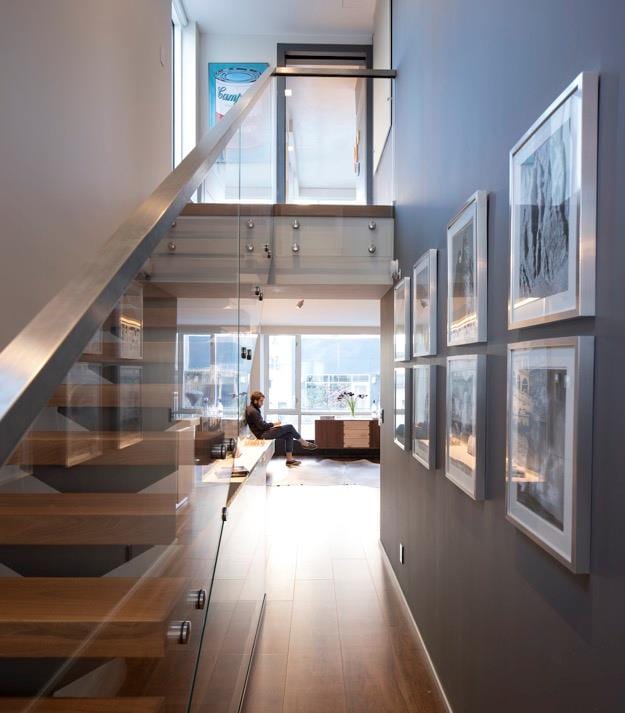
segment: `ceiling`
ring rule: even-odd
[[[369,34],[373,33],[374,0],[266,0],[262,2],[255,0],[231,0],[225,3],[220,0],[183,0],[183,4],[191,21],[197,22],[202,33],[230,35],[308,35],[315,34],[324,35]]]

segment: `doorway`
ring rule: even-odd
[[[372,194],[372,80],[358,77],[277,77],[277,188],[278,202],[300,203],[369,204]],[[350,45],[278,44],[277,67],[297,66],[312,69],[372,69],[372,47],[368,45]]]

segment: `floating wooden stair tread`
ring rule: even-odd
[[[47,406],[80,408],[87,407],[95,408],[108,407],[127,407],[131,406],[152,407],[169,407],[172,402],[172,393],[176,390],[177,386],[173,384],[101,383],[103,384],[60,384],[49,401]]]
[[[84,545],[117,544],[125,545],[156,544],[170,544],[175,536],[175,516],[176,494],[146,494],[55,493],[51,494],[0,494],[0,545]]]
[[[0,713],[47,713],[158,713],[162,710],[164,699],[155,697],[123,697],[121,698],[49,698],[39,699],[17,698],[0,698]]]
[[[177,431],[130,433],[137,440],[128,447],[119,447],[124,437],[123,432],[59,431],[32,431],[26,435],[9,460],[9,464],[34,465],[44,465],[70,467],[89,461],[96,465],[154,465],[177,464]],[[73,459],[68,459],[68,454],[72,454]]]
[[[164,655],[169,614],[182,595],[186,580],[179,578],[68,578],[5,577],[0,583],[0,657],[160,657]]]

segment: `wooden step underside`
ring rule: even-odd
[[[168,616],[182,595],[186,580],[170,578],[65,578],[7,577],[0,579],[0,657],[8,658],[27,657],[163,657],[165,650]]]
[[[169,544],[175,539],[176,517],[176,494],[90,494],[74,493],[54,494],[16,494],[0,495],[0,545],[91,545],[118,544],[122,545]]]
[[[164,699],[159,697],[127,697],[123,698],[48,698],[40,699],[18,698],[0,698],[0,713],[158,713],[162,710]]]

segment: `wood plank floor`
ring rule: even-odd
[[[428,670],[424,656],[384,568],[378,543],[379,521],[379,489],[355,486],[292,486],[270,489],[268,523],[270,538],[267,607],[246,697],[244,713],[444,713],[444,709]]]

